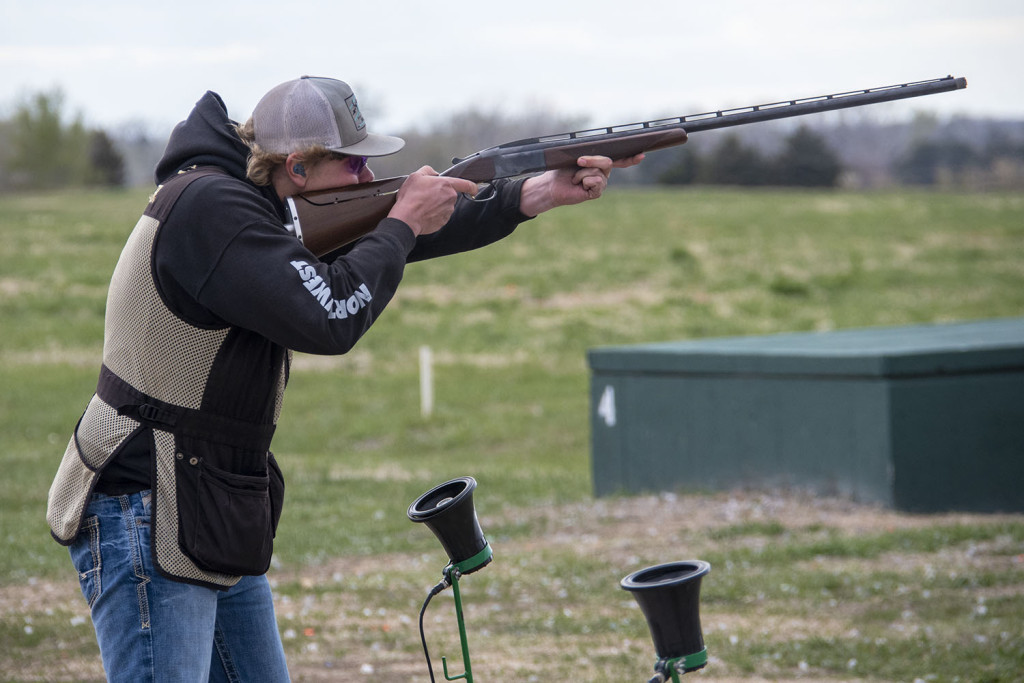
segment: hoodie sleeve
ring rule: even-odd
[[[408,255],[416,243],[412,231],[402,222],[388,218],[350,251],[328,263],[318,260],[282,227],[272,205],[243,182],[222,178],[199,179],[185,192],[161,228],[154,254],[154,270],[158,286],[169,307],[192,324],[210,327],[231,325],[253,330],[276,343],[297,351],[320,354],[346,353],[371,326],[394,295],[401,280]]]

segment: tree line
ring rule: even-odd
[[[103,129],[91,129],[85,126],[80,115],[65,122],[62,91],[55,91],[35,93],[16,106],[12,115],[7,121],[0,121],[0,191],[52,189],[67,187],[99,186],[118,187],[125,185],[125,161],[111,137]]]
[[[835,187],[844,168],[838,156],[830,147],[825,137],[802,125],[784,140],[782,149],[777,155],[767,156],[752,146],[745,145],[736,134],[727,136],[714,148],[703,155],[692,148],[682,150],[675,163],[660,173],[655,179],[661,184],[678,185],[695,184],[756,186]]]
[[[779,122],[700,134],[683,146],[654,153],[643,165],[619,173],[620,182],[633,184],[822,187],[874,187],[898,184],[979,189],[1024,187],[1024,121],[1008,122],[957,120],[942,122],[930,115],[919,115],[910,123],[882,125],[865,119],[852,123],[842,120],[823,126],[789,125]],[[128,137],[122,128],[120,138],[84,124],[81,115],[67,117],[60,89],[27,96],[6,120],[0,120],[0,191],[43,190],[70,187],[118,187],[152,183],[152,170],[166,140]],[[403,154],[374,161],[377,177],[401,175],[426,163],[440,170],[448,167],[453,157],[512,140],[587,128],[586,119],[542,110],[526,116],[474,110],[459,112],[425,126],[396,133],[408,141]]]

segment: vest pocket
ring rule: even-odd
[[[271,474],[280,477],[276,467],[270,468],[262,475],[240,475],[215,467],[202,458],[190,458],[186,455],[178,461],[178,487],[179,547],[200,569],[235,575],[257,575],[265,573],[269,568],[280,501],[272,501],[272,495]]]

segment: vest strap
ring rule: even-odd
[[[179,197],[193,181],[206,176],[215,175],[229,175],[225,170],[214,166],[192,166],[180,171],[160,185],[152,195],[144,214],[154,218],[162,224],[167,218]]]
[[[129,417],[151,428],[249,450],[265,451],[269,449],[275,429],[275,424],[258,424],[217,415],[165,402],[150,396],[134,388],[103,364],[101,368],[96,394],[105,402],[116,409],[119,414]]]

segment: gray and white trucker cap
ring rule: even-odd
[[[321,145],[329,150],[347,155],[372,157],[390,155],[402,149],[405,143],[401,138],[369,133],[351,87],[342,81],[329,78],[305,76],[273,87],[257,104],[252,115],[256,143],[262,150],[273,153],[289,154],[313,145]]]

